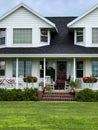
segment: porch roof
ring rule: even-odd
[[[98,54],[98,48],[96,47],[90,48],[92,47],[85,47],[74,45],[74,36],[73,32],[69,32],[68,27],[67,29],[67,24],[71,21],[75,19],[77,17],[45,17],[49,20],[54,23],[55,23],[55,24],[58,29],[58,33],[52,33],[52,37],[51,40],[50,45],[41,47],[33,48],[29,47],[25,48],[21,47],[21,48],[19,47],[15,48],[17,47],[4,48],[0,48],[0,54],[17,54],[15,55],[22,54],[49,54],[49,55],[52,54],[73,54],[71,55],[76,54]]]

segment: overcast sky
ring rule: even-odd
[[[32,8],[32,9],[36,11],[43,16],[78,16],[85,12],[97,4],[98,4],[98,0],[0,0],[0,16],[7,12],[8,11],[13,8],[17,5],[22,2],[23,3],[27,5]]]

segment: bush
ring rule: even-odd
[[[0,89],[0,101],[37,101],[38,99],[38,89],[31,89],[27,88],[23,90],[19,89],[13,89],[9,90],[5,89]]]
[[[93,90],[86,88],[88,89],[81,90],[81,91],[77,93],[76,98],[77,101],[86,102],[92,102],[96,101],[96,94]]]
[[[98,89],[95,93],[95,96],[97,102],[98,100]]]
[[[5,101],[6,99],[6,95],[5,97],[6,93],[6,90],[4,89],[0,89],[0,101]]]
[[[37,101],[38,99],[38,89],[34,88],[35,89],[29,88],[31,89],[27,88],[25,90],[24,88],[23,95],[23,100],[26,101]]]

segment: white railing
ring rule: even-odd
[[[9,89],[17,88],[15,87],[18,86],[19,89],[23,89],[26,85],[23,80],[22,78],[18,78],[18,84],[17,86],[16,83],[16,78],[12,78],[14,77],[10,78],[0,78],[0,88]]]
[[[23,77],[20,77],[17,79],[13,77],[11,78],[0,78],[0,88],[9,89],[15,89],[13,88],[19,89],[23,89],[27,87],[29,88],[33,88],[34,86],[34,84],[30,83],[26,83],[23,81]],[[17,83],[17,81],[18,81],[18,82]]]
[[[17,87],[16,86],[16,82],[15,78],[0,78],[0,88],[9,89]]]
[[[80,79],[76,79],[77,87],[77,89],[82,89],[89,88],[94,90],[98,90],[98,81],[95,83],[84,83],[81,77]]]

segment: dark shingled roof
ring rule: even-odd
[[[77,17],[46,17],[46,18],[54,23],[55,23],[56,26],[58,30],[58,33],[53,33],[51,34],[52,36],[51,40],[50,45],[42,47],[32,48],[21,48],[23,47],[19,48],[20,47],[14,48],[16,47],[12,48],[11,47],[9,48],[0,48],[0,54],[98,54],[98,48],[94,47],[96,48],[85,47],[74,45],[74,37],[73,33],[69,32],[68,27],[67,29],[67,24],[76,18]]]

